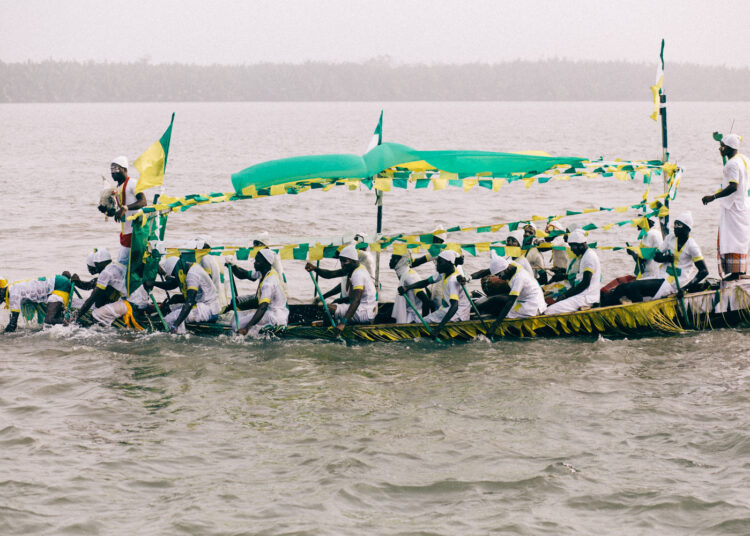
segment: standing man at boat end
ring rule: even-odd
[[[750,202],[748,198],[748,178],[750,164],[747,157],[739,153],[741,137],[736,134],[729,134],[720,141],[720,154],[727,159],[723,169],[722,189],[714,194],[702,197],[702,203],[706,205],[717,199],[721,199],[720,206],[717,243],[721,270],[726,275],[725,281],[735,280],[747,272],[747,256],[750,245]]]
[[[136,183],[128,175],[128,159],[124,156],[119,156],[113,159],[110,166],[111,176],[118,186],[117,191],[118,210],[115,215],[115,220],[121,222],[120,244],[121,246],[117,261],[127,266],[129,259],[132,236],[132,221],[127,219],[137,210],[147,205],[145,194],[141,192],[137,194],[135,193]]]

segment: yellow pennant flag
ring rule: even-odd
[[[140,174],[135,190],[136,194],[144,191],[149,188],[162,185],[166,168],[172,128],[174,119],[174,112],[169,126],[160,139],[155,142],[141,155],[135,160],[134,165]]]

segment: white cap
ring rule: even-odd
[[[123,168],[127,170],[128,168],[128,161],[126,156],[118,156],[111,161],[112,164],[116,164]]]
[[[451,250],[445,249],[438,254],[438,258],[442,258],[442,259],[451,263],[451,264],[455,264],[455,261],[458,256],[456,252]]]
[[[356,243],[365,242],[366,240],[366,234],[364,233],[358,232],[353,235],[353,241]]]
[[[678,221],[682,223],[686,226],[691,229],[693,228],[693,219],[692,215],[690,211],[685,211],[675,218],[675,221]]]
[[[569,244],[573,243],[578,244],[587,244],[587,239],[585,233],[581,230],[576,230],[569,235],[568,242]]]
[[[195,240],[195,245],[196,245],[195,249],[203,249],[203,246],[207,244],[210,248],[211,240],[210,236],[205,235],[199,235]]]
[[[87,265],[93,267],[94,267],[96,263],[107,261],[111,261],[111,255],[106,248],[95,248],[87,257]]]
[[[559,230],[563,231],[565,230],[562,224],[559,220],[555,220],[548,222],[548,225]]]
[[[265,249],[261,249],[258,253],[263,256],[264,259],[271,265],[273,265],[275,259],[275,255],[274,251],[268,248],[263,248]]]
[[[356,249],[353,245],[349,245],[342,249],[339,254],[340,260],[345,258],[354,261],[358,261],[359,259],[358,254]]]
[[[178,262],[179,262],[180,258],[176,256],[168,257],[163,258],[160,262],[160,266],[164,271],[168,275],[172,275],[174,269]]]
[[[523,228],[524,230],[528,227],[530,227],[535,230],[538,228],[534,222],[529,222],[525,224],[524,224]]]
[[[505,270],[509,267],[509,263],[507,259],[499,256],[493,251],[491,256],[490,265],[490,271],[492,275],[496,275],[501,272]]]
[[[742,139],[739,135],[735,134],[730,134],[722,138],[721,143],[726,146],[739,151],[740,144]]]

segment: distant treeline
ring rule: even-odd
[[[211,65],[151,64],[146,61],[118,63],[48,61],[33,63],[0,63],[0,102],[249,101],[467,101],[502,100],[516,101],[579,100],[643,100],[649,86],[654,83],[655,65],[620,62],[590,62],[561,60],[517,61],[494,64],[481,64],[395,65],[387,59],[374,59],[363,63],[337,63],[311,62],[300,64]],[[667,64],[665,86],[671,100],[741,101],[750,98],[750,68],[737,69],[686,64]]]

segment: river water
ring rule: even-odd
[[[210,534],[750,534],[750,331],[736,330],[630,340],[580,339],[489,342],[365,344],[136,335],[105,330],[22,326],[18,333],[0,337],[0,534]],[[1,276],[16,279],[85,269],[85,257],[91,246],[117,247],[117,227],[94,208],[111,158],[124,153],[131,161],[163,133],[172,111],[177,112],[165,188],[170,195],[231,190],[229,174],[266,159],[325,152],[364,152],[381,108],[375,103],[175,103],[166,104],[54,104],[0,105]],[[661,156],[659,126],[648,119],[649,103],[386,103],[383,139],[425,149],[544,150],[556,155],[635,159]],[[535,186],[507,185],[500,190],[391,191],[385,195],[385,232],[430,232],[436,225],[482,225],[597,206],[616,206],[638,202],[644,184],[583,180]],[[175,244],[202,233],[217,243],[240,244],[265,229],[275,242],[374,231],[373,193],[339,189],[193,209],[170,217],[167,241]],[[715,276],[715,205],[701,207],[700,197],[717,189],[722,166],[711,131],[750,132],[750,106],[746,103],[672,103],[669,110],[671,158],[686,169],[674,211],[692,210],[696,223],[694,233]],[[314,294],[299,261],[286,261],[291,296],[302,302]],[[602,252],[605,280],[630,270],[624,254]],[[628,226],[612,232],[594,231],[591,239],[611,246],[636,239]],[[614,213],[585,219],[600,223],[630,217]],[[483,241],[487,235],[452,235],[456,241]],[[384,275],[384,295],[393,292],[394,278]],[[480,257],[467,260],[470,269],[488,262]]]

